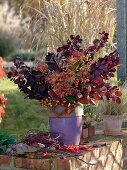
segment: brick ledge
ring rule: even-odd
[[[77,159],[73,158],[67,158],[66,160],[56,159],[32,159],[15,157],[4,155],[0,155],[0,169],[9,170],[7,169],[18,170],[25,170],[29,169],[38,170],[73,170],[71,169],[76,170],[84,168],[82,169],[85,170],[101,170],[104,168],[115,170],[122,170],[123,168],[127,168],[127,137],[124,137],[126,138],[115,140],[117,141],[110,142],[112,141],[106,141],[107,145],[103,147],[97,148],[93,151],[84,151],[84,155],[82,156],[77,156],[81,159],[89,163],[96,163],[96,165],[90,165],[90,166],[83,162]]]

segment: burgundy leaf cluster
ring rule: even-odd
[[[36,134],[34,133],[27,135],[21,142],[31,146],[37,146],[38,143],[44,144],[45,148],[48,147],[52,147],[56,146],[55,147],[59,146],[59,144],[58,140],[57,140],[59,136],[57,134],[53,134],[46,132],[40,132]],[[55,137],[52,136],[56,135],[55,136]]]
[[[49,96],[48,93],[49,85],[45,83],[45,74],[42,73],[42,72],[34,70],[31,70],[31,68],[25,65],[23,61],[19,58],[17,58],[16,60],[15,58],[14,64],[16,67],[16,69],[11,70],[8,74],[8,78],[15,82],[14,83],[18,85],[19,89],[25,93],[30,99],[35,99],[40,100]]]
[[[51,71],[55,70],[53,71],[60,71],[58,72],[62,71],[62,69],[66,67],[66,65],[68,62],[67,58],[71,56],[72,55],[73,55],[72,51],[76,49],[76,50],[83,51],[81,50],[80,49],[80,45],[82,42],[82,40],[79,35],[75,36],[71,35],[70,37],[71,38],[67,40],[67,44],[63,45],[63,46],[58,48],[57,50],[57,54],[53,53],[48,53],[48,55],[46,55],[46,62],[48,66],[48,67]]]
[[[99,51],[100,49],[104,47],[104,45],[107,41],[108,40],[108,36],[109,34],[105,32],[101,32],[103,33],[100,33],[101,37],[100,39],[96,39],[93,41],[93,45],[88,47],[86,50],[82,49],[81,48],[81,44],[83,40],[81,39],[79,35],[76,36],[72,35],[71,34],[70,39],[67,40],[67,43],[57,49],[57,54],[53,53],[48,53],[48,55],[46,55],[46,63],[48,64],[48,68],[52,71],[62,71],[62,69],[66,67],[66,63],[68,63],[68,57],[72,56],[74,51],[76,50],[84,54],[84,55],[88,55],[89,53],[89,57],[86,61],[85,59],[84,61],[86,64],[93,59],[95,53]]]
[[[115,52],[111,53],[103,58],[99,58],[99,60],[95,63],[91,65],[90,80],[88,83],[88,85],[92,87],[90,92],[89,95],[92,98],[96,100],[102,100],[104,95],[107,99],[108,100],[112,98],[112,99],[119,104],[120,102],[120,98],[118,97],[122,95],[122,94],[119,90],[117,86],[112,86],[104,80],[108,80],[112,77],[114,77],[114,72],[116,72],[116,66],[118,66],[120,64],[119,59],[120,57],[117,51],[113,51]]]

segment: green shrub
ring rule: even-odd
[[[6,150],[9,145],[17,143],[16,142],[16,141],[14,137],[15,136],[10,135],[6,132],[4,132],[0,131],[0,154],[6,153],[5,152]]]
[[[31,43],[31,38],[30,40],[31,34],[31,33],[29,29],[29,22],[30,18],[26,17],[25,17],[20,13],[21,14],[17,14],[21,11],[16,11],[18,10],[14,8],[14,5],[9,4],[11,3],[10,0],[8,2],[5,0],[3,0],[0,4],[0,39],[1,37],[1,31],[3,34],[2,38],[2,42],[0,45],[2,51],[3,49],[5,53],[7,51],[8,53],[3,56],[10,54],[10,50],[13,49],[12,46],[10,45],[14,45],[13,47],[18,48],[27,48],[30,46],[26,44]],[[9,44],[9,48],[7,48],[8,46]],[[10,42],[11,39],[11,44]],[[12,43],[15,42],[17,43]],[[6,46],[6,50],[5,48]],[[3,52],[2,53],[3,55]]]
[[[101,121],[101,117],[97,114],[95,114],[96,107],[99,105],[95,106],[87,105],[84,105],[84,116],[90,120],[94,122],[100,122]]]
[[[12,36],[2,31],[0,31],[0,56],[4,57],[8,55],[13,52],[14,52],[15,48],[15,40],[11,37]]]
[[[19,57],[24,61],[34,61],[36,54],[32,53],[17,53],[19,52],[12,54],[9,58],[9,60],[13,60],[17,57]]]
[[[43,48],[37,52],[33,51],[30,51],[30,52],[27,50],[22,49],[12,54],[5,59],[8,61],[13,61],[16,57],[20,57],[23,61],[35,61],[35,59],[38,60],[43,58],[41,57],[46,55],[46,49]]]

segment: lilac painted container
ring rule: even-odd
[[[53,133],[58,133],[60,136],[60,138],[58,139],[62,147],[62,145],[69,145],[71,146],[78,145],[79,145],[81,135],[82,131],[82,116],[78,116],[74,117],[49,117],[50,132],[51,131]]]

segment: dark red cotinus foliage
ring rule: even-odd
[[[25,65],[20,58],[15,59],[14,64],[17,67],[8,73],[8,77],[17,84],[21,91],[27,94],[30,99],[36,99],[41,101],[44,106],[53,107],[59,104],[63,106],[70,107],[78,102],[85,104],[95,104],[96,100],[103,100],[103,96],[107,98],[107,100],[111,99],[120,104],[120,96],[122,95],[117,86],[113,86],[107,82],[110,78],[114,76],[114,72],[116,71],[116,67],[120,64],[119,59],[119,55],[117,51],[115,51],[103,57],[95,58],[95,53],[97,53],[100,49],[104,47],[108,39],[108,33],[104,32],[100,33],[101,37],[100,39],[94,39],[93,44],[86,49],[82,49],[81,46],[82,40],[78,34],[77,36],[71,35],[67,42],[67,43],[57,49],[57,53],[48,53],[45,58],[45,60],[38,69],[32,69]],[[70,79],[70,81],[67,80]]]
[[[19,58],[18,58],[14,60],[14,64],[16,67],[16,68],[11,70],[8,74],[8,78],[15,82],[14,83],[18,85],[19,89],[25,93],[30,99],[35,99],[40,100],[48,96],[48,91],[49,85],[45,83],[45,74],[39,71],[33,70],[29,67],[25,65],[23,61]]]
[[[117,86],[113,86],[113,87],[108,83],[105,82],[105,80],[109,80],[112,77],[114,77],[114,74],[113,74],[116,70],[116,68],[115,67],[120,64],[119,61],[119,56],[118,52],[115,51],[109,55],[104,57],[105,58],[101,58],[95,63],[91,66],[90,79],[89,85],[93,87],[90,93],[90,97],[96,99],[94,100],[99,100],[103,99],[103,96],[107,96],[106,97],[108,101],[111,97],[115,102],[120,103],[120,98],[117,96],[121,96],[121,94]]]

